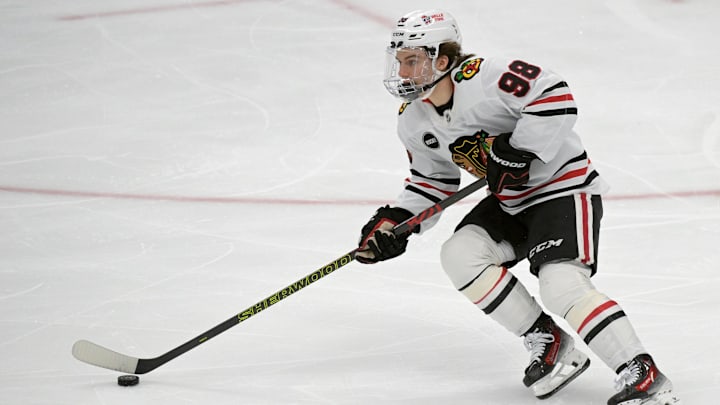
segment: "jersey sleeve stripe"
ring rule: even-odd
[[[421,182],[413,182],[409,179],[405,179],[406,183],[425,188],[428,188],[439,192],[445,194],[443,195],[450,196],[454,194],[454,192],[452,191],[448,191],[432,185],[432,184]]]
[[[441,201],[442,199],[435,196],[409,184],[404,188],[407,190],[415,193],[433,202],[433,203],[437,203]]]
[[[577,108],[562,108],[560,109],[546,110],[542,111],[532,112],[522,112],[525,114],[544,117],[552,116],[565,115],[577,115]]]
[[[549,182],[545,183],[541,185],[528,190],[520,194],[510,196],[504,195],[497,195],[498,199],[502,201],[521,199],[555,183],[567,180],[574,178],[583,176],[587,173],[588,167],[586,166],[581,168],[570,171],[566,173],[561,176],[556,178]]]
[[[568,172],[562,176],[542,185],[531,189],[521,194],[510,196],[501,195],[497,195],[498,199],[502,201],[507,201],[521,199],[539,191],[540,190],[553,184],[559,182],[582,176],[587,173],[587,168],[583,168]]]
[[[594,170],[588,174],[588,175],[582,183],[572,185],[564,188],[552,189],[542,193],[535,194],[525,199],[518,203],[511,205],[501,200],[501,204],[509,208],[517,207],[523,205],[527,206],[528,205],[535,201],[544,200],[554,195],[561,195],[575,190],[579,190],[589,186],[595,179],[599,177],[599,173]],[[510,203],[515,203],[515,201],[511,201]]]
[[[553,96],[537,100],[527,105],[526,107],[528,107],[541,104],[557,102],[564,101],[574,101],[572,94],[562,94],[564,95]]]
[[[428,176],[424,175],[416,170],[412,169],[410,171],[413,176],[415,176],[426,179],[445,184],[452,185],[457,185],[459,186],[461,181],[460,178],[446,178],[444,179],[432,178]]]
[[[587,160],[589,164],[591,162],[587,155],[587,152],[584,152],[579,155],[567,161],[556,173],[560,172],[562,170],[566,167],[570,165],[575,163],[580,162]]]
[[[562,81],[550,87],[542,92],[541,94],[546,94],[551,92],[559,88],[568,87],[569,87],[567,83],[564,81]]]

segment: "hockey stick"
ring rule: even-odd
[[[245,320],[275,304],[302,289],[341,268],[354,260],[357,248],[339,258],[244,310],[236,315],[166,353],[154,358],[138,358],[116,352],[86,340],[79,340],[73,345],[72,353],[75,358],[83,362],[100,367],[121,372],[135,374],[143,374],[149,372],[196,347]],[[486,182],[484,178],[467,186],[395,227],[392,233],[399,235],[410,232],[413,228],[484,186]]]

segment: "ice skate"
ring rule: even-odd
[[[607,405],[681,405],[680,400],[672,393],[673,387],[671,381],[663,374],[659,371],[652,358],[648,354],[643,354],[636,357],[628,363],[626,367],[619,373],[616,379],[616,388],[619,392],[608,400]]]
[[[585,354],[574,348],[573,339],[558,327],[548,316],[546,319],[538,321],[536,328],[531,332],[525,335],[525,346],[531,353],[530,365],[526,368],[523,383],[533,391],[534,395],[540,399],[547,399],[568,384],[588,368],[590,361]]]

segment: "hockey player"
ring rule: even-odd
[[[363,228],[356,259],[366,264],[394,258],[405,252],[409,235],[393,236],[391,228],[459,189],[461,168],[477,177],[487,179],[489,194],[468,213],[441,249],[441,264],[455,287],[484,312],[516,336],[522,336],[531,356],[522,382],[539,398],[548,398],[588,368],[590,359],[574,346],[573,338],[554,323],[509,269],[520,260],[528,259],[531,273],[538,278],[540,297],[549,311],[564,318],[590,349],[618,374],[616,381],[618,393],[608,400],[609,405],[650,404],[680,404],[672,392],[672,385],[640,342],[629,320],[618,303],[596,289],[590,279],[597,271],[598,239],[602,214],[601,194],[607,189],[573,129],[578,111],[568,84],[556,73],[522,59],[482,58],[461,53],[461,33],[453,16],[441,10],[421,10],[402,16],[391,35],[384,82],[389,93],[404,100],[399,112],[398,133],[410,158],[410,174],[395,205],[380,208]],[[414,231],[419,233],[435,223],[432,218]]]

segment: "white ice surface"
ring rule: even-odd
[[[394,199],[407,172],[405,154],[394,134],[397,104],[380,84],[390,25],[402,13],[439,2],[356,0],[279,1],[261,0],[47,1],[6,0],[0,4],[0,404],[153,404],[538,404],[520,382],[528,357],[520,342],[455,292],[438,264],[438,248],[471,205],[467,202],[449,210],[434,229],[413,240],[405,257],[370,268],[354,263],[141,378],[140,386],[125,389],[115,384],[117,373],[80,363],[71,356],[72,343],[83,338],[134,356],[154,357],[186,341],[354,248],[360,227],[378,205]],[[515,55],[560,72],[570,84],[580,109],[577,127],[596,166],[613,187],[606,203],[597,286],[622,304],[646,346],[672,380],[687,405],[715,404],[720,396],[719,348],[720,268],[720,4],[713,0],[455,1],[441,2],[459,18],[467,49],[480,55]],[[612,393],[613,373],[594,356],[591,368],[567,389],[542,404],[603,404]],[[514,271],[533,293],[538,290],[523,261]]]

